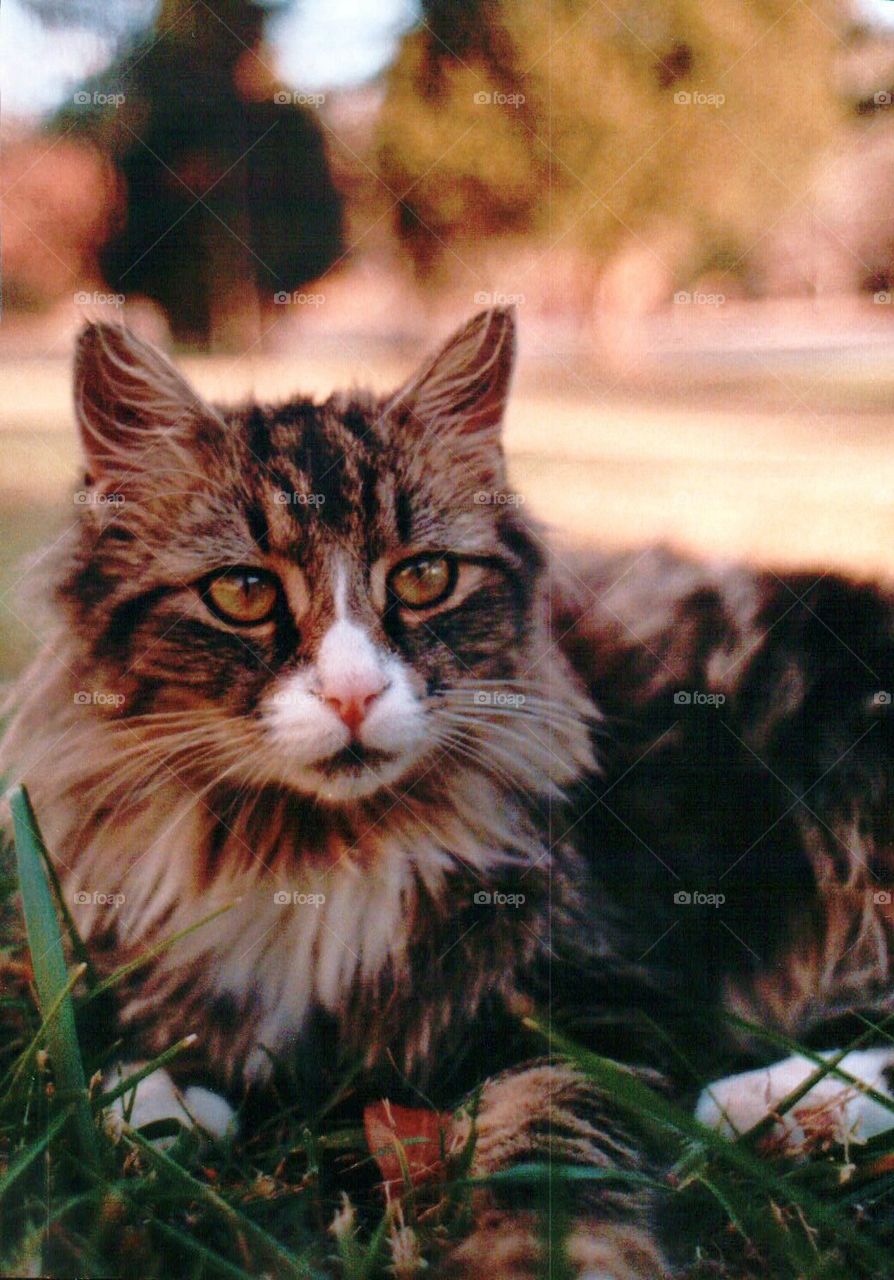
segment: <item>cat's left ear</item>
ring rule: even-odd
[[[387,404],[386,412],[392,420],[407,429],[420,432],[424,441],[441,442],[453,453],[468,456],[474,454],[499,456],[501,428],[515,361],[516,342],[514,308],[496,308],[478,314],[454,335],[438,353],[425,362],[413,377]]]

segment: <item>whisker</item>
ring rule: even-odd
[[[156,783],[157,776],[167,767],[187,765],[201,769],[214,762],[225,763],[239,748],[239,741],[210,736],[194,728],[165,734],[149,743],[141,739],[119,750],[116,767],[111,770],[103,769],[87,793],[95,806],[103,805],[113,793],[121,793],[116,813],[124,800],[133,801]],[[133,777],[135,785],[128,785]]]
[[[494,722],[487,717],[470,716],[463,712],[445,711],[441,714],[446,721],[458,727],[477,729],[487,728],[489,740],[500,739],[507,743],[514,742],[520,745],[530,745],[532,740],[538,741],[534,730],[534,724]],[[536,722],[537,727],[546,732],[551,731],[557,735],[562,732],[562,726],[551,726],[542,722]]]
[[[503,705],[489,701],[485,702],[477,701],[475,695],[484,691],[473,689],[446,690],[442,695],[443,703],[457,703],[461,706],[473,708],[482,714],[525,715],[549,715],[556,719],[563,719],[574,724],[580,724],[585,717],[571,709],[565,703],[535,695],[519,694],[520,702],[516,705]],[[508,698],[515,695],[515,691],[503,688],[499,690]]]
[[[517,759],[507,756],[497,748],[491,749],[490,743],[486,752],[482,744],[477,742],[464,732],[455,730],[442,730],[437,735],[436,740],[453,748],[465,759],[470,759],[484,771],[513,790],[519,788],[519,780],[516,774],[510,771],[510,766],[517,764]],[[505,762],[506,767],[496,764],[497,760]]]

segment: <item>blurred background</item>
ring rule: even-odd
[[[68,386],[72,339],[85,317],[123,320],[173,353],[204,393],[220,399],[320,394],[352,381],[394,386],[428,345],[483,305],[517,304],[523,357],[507,431],[511,468],[531,513],[554,527],[556,539],[629,546],[662,540],[701,554],[889,576],[894,512],[894,5],[890,0],[288,0],[266,4],[243,0],[4,0],[0,15],[2,259],[0,519],[5,530],[0,568],[0,676],[13,672],[38,642],[18,588],[30,575],[28,555],[59,536],[75,517],[71,494],[78,468]]]

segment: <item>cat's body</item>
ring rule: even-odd
[[[712,569],[657,550],[644,555],[584,558],[573,567],[579,590],[554,620],[565,650],[605,717],[602,782],[584,820],[606,902],[621,912],[624,953],[643,964],[657,993],[648,1012],[658,1024],[688,1023],[687,1036],[702,1024],[708,1045],[729,1049],[712,1011],[722,1007],[752,1022],[798,1037],[828,1034],[830,1021],[857,1008],[889,1008],[893,1000],[894,770],[894,595],[826,572],[756,573],[732,565]]]
[[[477,1162],[482,1171],[538,1156],[640,1167],[641,1155],[621,1134],[609,1104],[565,1066],[523,1066],[538,1046],[519,1029],[518,1007],[540,1004],[597,1051],[662,1070],[683,1095],[697,1093],[660,1031],[684,1037],[706,1080],[738,1057],[744,1067],[758,1041],[726,1032],[720,1009],[799,1034],[855,1007],[886,1008],[891,998],[894,602],[877,590],[834,579],[710,572],[666,554],[558,562],[506,494],[498,432],[511,368],[512,318],[495,312],[474,321],[390,402],[356,396],[234,412],[204,407],[164,361],[122,332],[90,329],[81,343],[76,396],[90,472],[83,515],[56,569],[54,632],[21,694],[5,757],[28,783],[78,921],[100,965],[111,969],[225,906],[232,907],[137,970],[121,994],[120,1015],[136,1056],[156,1054],[189,1031],[199,1038],[179,1070],[232,1095],[265,1084],[277,1059],[317,1098],[359,1063],[357,1099],[418,1091],[445,1107],[483,1080]],[[657,1277],[662,1267],[640,1196],[584,1198],[570,1254],[582,1273]],[[518,1246],[510,1217],[486,1222],[449,1264],[466,1275],[521,1275],[533,1246]]]

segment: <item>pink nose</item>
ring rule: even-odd
[[[354,682],[340,686],[324,687],[321,694],[322,700],[335,712],[348,728],[354,737],[374,703],[386,687],[386,682],[378,677],[371,677],[369,681]]]

